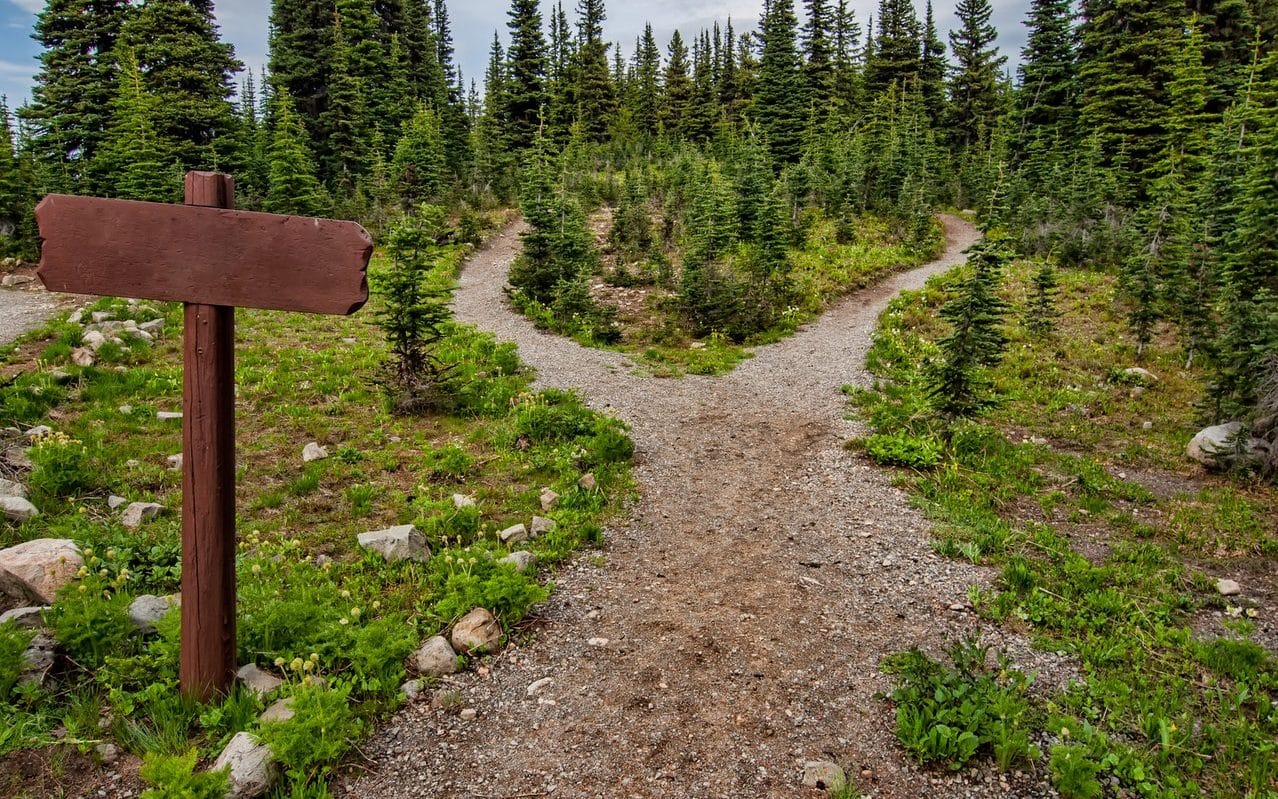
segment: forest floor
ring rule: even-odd
[[[366,743],[367,772],[352,771],[334,787],[337,795],[464,797],[819,797],[823,791],[800,788],[805,761],[835,760],[866,796],[1052,796],[1044,775],[978,769],[955,775],[919,768],[899,749],[881,659],[911,645],[931,653],[972,634],[1009,653],[1017,667],[1040,672],[1040,685],[1069,677],[1070,665],[980,621],[966,604],[969,584],[989,585],[993,571],[936,555],[925,519],[883,471],[843,447],[860,426],[845,420],[844,384],[869,385],[864,362],[879,315],[892,296],[964,261],[963,250],[979,237],[975,227],[957,217],[945,216],[946,249],[940,258],[848,297],[791,338],[762,348],[729,375],[668,380],[644,377],[622,353],[584,348],[566,338],[538,331],[504,302],[505,275],[520,246],[517,225],[490,241],[465,267],[455,301],[457,318],[517,342],[522,358],[538,370],[538,386],[578,389],[592,406],[614,413],[632,425],[640,496],[627,523],[608,530],[606,548],[559,573],[551,602],[488,667],[442,682],[435,696],[476,712],[447,715],[426,702],[409,706]]]

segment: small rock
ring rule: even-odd
[[[27,429],[24,434],[29,439],[35,439],[49,434],[53,432],[52,428],[45,425],[40,425]]]
[[[115,510],[128,503],[127,498],[116,495],[109,495],[107,502],[108,508],[112,510]]]
[[[34,282],[34,277],[27,275],[18,275],[6,275],[0,282],[4,287],[16,287]]]
[[[34,606],[15,608],[0,614],[0,625],[10,622],[14,623],[17,627],[31,629],[42,627],[44,623],[43,614],[52,608],[46,606]]]
[[[388,561],[412,560],[425,563],[429,560],[430,554],[424,538],[413,525],[407,524],[370,532],[362,533],[357,536],[359,547],[379,553]]]
[[[71,354],[71,360],[74,365],[85,368],[93,366],[95,362],[95,356],[93,350],[86,348],[75,348]]]
[[[121,515],[121,524],[127,528],[134,529],[140,527],[143,522],[154,518],[163,510],[163,506],[153,502],[133,502],[128,505]]]
[[[162,318],[158,318],[139,324],[138,329],[146,332],[154,336],[159,334],[163,331],[166,321]]]
[[[1146,391],[1145,387],[1141,386],[1136,386],[1131,388],[1129,392],[1129,396],[1134,399],[1141,397]]]
[[[25,684],[43,685],[46,677],[54,666],[57,645],[54,639],[41,631],[33,637],[30,644],[23,654],[23,664],[20,681]]]
[[[23,498],[27,497],[27,492],[25,488],[22,484],[4,478],[0,478],[0,496],[18,497]]]
[[[700,341],[694,341],[689,344],[689,348],[695,350],[705,349],[707,343]]]
[[[548,512],[552,510],[557,506],[559,499],[559,494],[547,487],[543,489],[540,495],[540,503],[543,511]]]
[[[536,565],[537,559],[532,552],[520,550],[509,554],[499,559],[497,563],[507,563],[512,565],[520,572],[525,572]]]
[[[183,466],[183,455],[180,453],[168,456],[166,460],[170,468],[176,470],[181,470]]]
[[[456,651],[466,654],[486,651],[490,652],[498,650],[503,633],[500,623],[489,611],[483,608],[475,608],[455,624],[451,634],[451,644]]]
[[[87,330],[82,336],[81,343],[91,351],[95,352],[106,343],[107,339],[102,333],[96,330]]]
[[[91,319],[94,324],[99,324],[114,319],[114,314],[107,311],[97,311],[91,313]]]
[[[54,383],[61,385],[65,385],[71,382],[73,378],[69,372],[61,369],[55,369],[47,373],[49,377]]]
[[[163,421],[181,420],[183,417],[183,412],[160,411],[156,413],[156,419]]]
[[[552,532],[557,529],[557,523],[552,519],[540,516],[533,516],[530,527],[530,532],[533,537],[537,537]]]
[[[582,475],[578,482],[579,489],[580,488],[587,491],[594,491],[597,487],[597,481],[593,473],[589,473]]]
[[[1154,426],[1152,421],[1146,421],[1142,423],[1142,429],[1147,431],[1152,430]]]
[[[17,523],[24,522],[39,515],[39,511],[30,501],[23,497],[9,496],[0,496],[0,514],[10,521]]]
[[[1139,367],[1131,367],[1123,370],[1123,374],[1127,379],[1138,383],[1149,384],[1158,382],[1159,378],[1153,373],[1146,369]]]
[[[528,538],[528,530],[524,524],[520,523],[511,526],[499,532],[498,536],[501,541],[506,544],[516,543],[524,541]]]
[[[263,698],[268,694],[283,684],[282,680],[263,670],[253,663],[249,663],[239,669],[236,676],[243,685],[254,692],[259,698]]]
[[[119,750],[114,744],[108,743],[102,743],[95,746],[95,751],[101,763],[105,765],[110,765],[115,763],[119,757]]]
[[[528,686],[526,692],[526,696],[530,698],[536,696],[554,683],[554,679],[550,677],[545,677],[535,681]]]
[[[30,459],[27,449],[22,447],[8,447],[3,454],[3,460],[11,467],[19,470],[28,471],[33,468],[33,463]]]
[[[68,539],[36,539],[0,551],[0,590],[11,596],[32,599],[42,603],[51,604],[59,590],[72,581],[83,564],[83,559],[76,544]],[[0,504],[7,500],[19,498],[2,498]]]
[[[309,442],[304,447],[302,451],[302,459],[304,463],[308,463],[328,458],[328,453],[327,449],[316,442]]]
[[[400,688],[400,692],[404,694],[408,702],[413,702],[420,698],[425,686],[425,681],[422,679],[412,679],[403,683]]]
[[[608,638],[602,637],[593,637],[587,640],[587,644],[592,647],[605,647],[610,642]]]
[[[156,623],[166,615],[172,608],[172,604],[167,598],[154,595],[144,594],[135,598],[128,608],[128,615],[135,628],[144,633],[154,632]]]
[[[473,708],[465,708],[458,713],[460,719],[467,721],[474,720],[477,716],[477,710]]]
[[[279,774],[271,749],[243,730],[233,737],[211,767],[213,771],[226,770],[230,781],[230,790],[226,795],[226,799],[254,799],[269,791]]]
[[[427,640],[413,655],[413,662],[420,674],[431,677],[438,677],[455,673],[459,670],[456,653],[445,637],[438,635]]]
[[[472,497],[458,493],[454,493],[452,496],[452,501],[455,508],[460,509],[468,507],[474,507],[476,504],[476,500]]]
[[[264,711],[260,717],[260,721],[264,723],[280,723],[288,721],[294,717],[295,713],[291,707],[291,698],[282,698],[274,702]]]
[[[84,308],[78,308],[67,317],[67,322],[71,324],[80,324],[84,317]]]
[[[803,783],[805,787],[827,790],[839,790],[846,784],[846,778],[844,772],[837,764],[829,761],[807,761],[804,766]]]
[[[1231,579],[1221,578],[1216,581],[1216,589],[1221,596],[1233,596],[1241,593],[1241,587],[1239,583]]]

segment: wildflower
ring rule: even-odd
[[[282,657],[276,657],[273,664],[277,667],[283,667],[287,661]]]
[[[83,578],[88,575],[88,571],[87,567],[81,566],[77,573],[78,578]]]
[[[302,667],[304,671],[308,672],[312,671],[315,667],[315,662],[308,660],[303,662]]]
[[[349,614],[352,619],[358,620],[361,614],[361,610],[358,606],[351,609]]]
[[[291,669],[296,672],[301,671],[303,666],[303,660],[299,657],[295,657],[290,664]]]
[[[309,660],[316,663],[319,659],[319,655],[313,652],[309,656]]]
[[[339,619],[339,624],[344,626],[349,624],[349,620],[345,617],[343,617]]]
[[[109,548],[106,552],[106,556],[108,560],[114,559],[117,553],[114,548]]]
[[[351,595],[350,591],[345,589],[341,591],[341,597],[345,599],[350,599]]]
[[[260,575],[262,570],[260,564],[253,564],[251,568],[252,574],[256,575]]]
[[[372,607],[374,611],[380,610],[381,606],[381,605],[380,601],[376,601],[376,600],[372,603]]]
[[[101,568],[98,573],[100,577],[104,578],[108,577],[109,573],[106,568]]]
[[[83,555],[86,557],[92,557],[94,553],[93,549],[90,547],[86,547],[83,551]]]
[[[78,590],[81,594],[86,592],[86,586],[82,585],[78,586]]]

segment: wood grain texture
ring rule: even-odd
[[[351,314],[368,300],[366,268],[374,246],[366,230],[352,222],[231,210],[226,208],[179,205],[50,194],[37,205],[36,217],[43,243],[39,277],[50,290],[110,296],[319,313]],[[226,187],[198,184],[194,189],[213,194],[199,197],[204,202],[217,201],[217,192],[234,189],[228,178]]]
[[[235,557],[236,553],[235,510],[234,307],[189,303],[184,308],[182,569],[181,592],[180,688],[184,696],[206,702],[231,690],[237,667]],[[186,202],[232,206],[234,188],[230,177],[209,173],[189,173],[186,185]]]

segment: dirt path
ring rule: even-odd
[[[54,295],[41,290],[0,289],[0,345],[8,344],[23,333],[40,325],[59,308],[59,295]]]
[[[856,426],[843,420],[842,384],[867,384],[863,363],[877,317],[891,296],[957,264],[978,233],[959,218],[944,217],[948,245],[942,258],[850,297],[793,337],[763,349],[727,377],[666,380],[635,376],[621,354],[581,348],[567,339],[541,333],[504,306],[502,288],[519,240],[514,227],[470,260],[456,298],[456,316],[518,343],[522,357],[538,369],[540,385],[578,388],[595,407],[609,409],[633,425],[641,498],[628,525],[609,530],[605,562],[587,557],[557,577],[557,592],[523,644],[509,647],[488,672],[463,675],[451,682],[478,716],[472,721],[415,704],[396,717],[367,747],[370,772],[346,787],[348,795],[367,797],[819,797],[821,792],[800,787],[804,761],[831,758],[848,767],[863,791],[877,797],[1041,795],[1038,777],[1014,778],[1010,788],[984,773],[961,777],[919,770],[896,745],[891,707],[875,695],[890,688],[877,666],[884,655],[914,645],[935,651],[947,640],[976,630],[975,616],[961,609],[968,584],[988,580],[973,567],[940,558],[930,549],[926,523],[883,473],[841,448]],[[527,686],[547,676],[554,682],[530,698]]]

